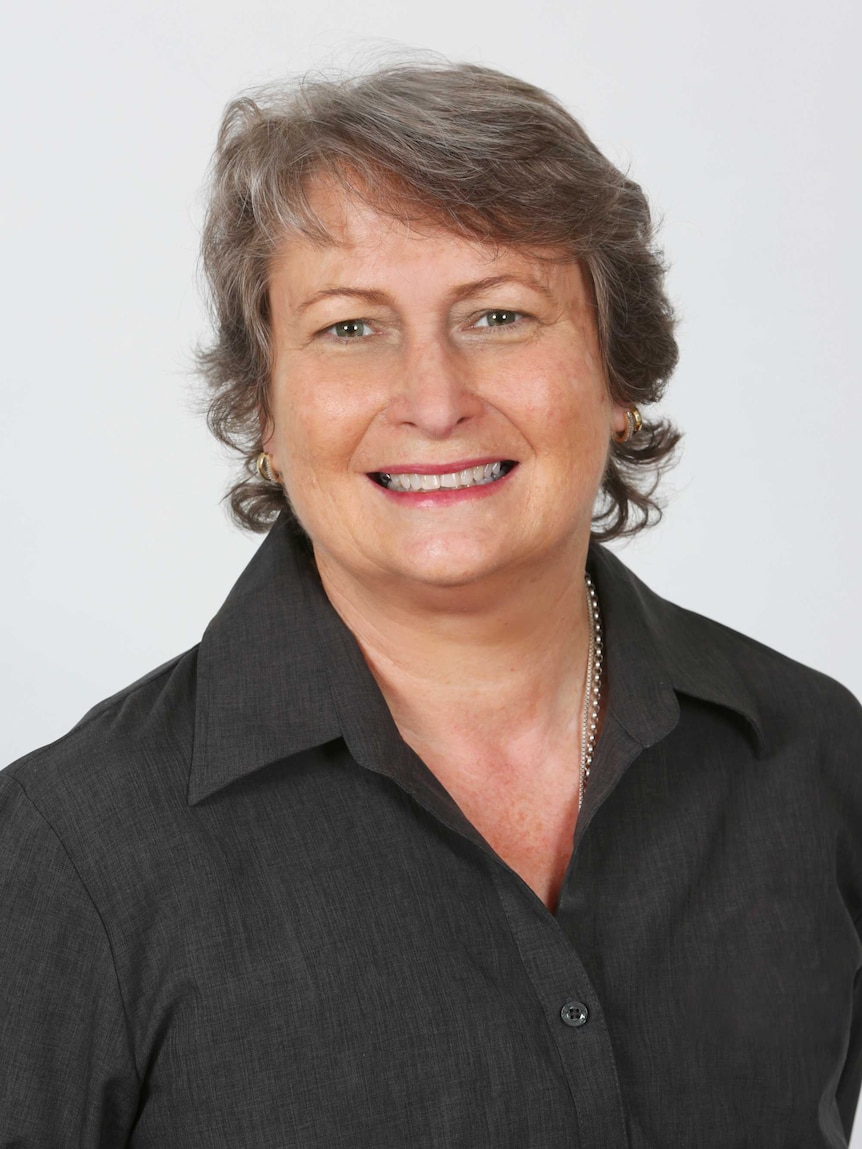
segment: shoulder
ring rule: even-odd
[[[137,812],[163,804],[170,794],[176,802],[185,799],[194,732],[197,646],[157,668],[119,692],[95,705],[63,738],[30,753],[0,771],[0,818],[24,817],[21,799],[37,814],[68,847],[74,850],[74,842],[128,838]]]
[[[674,629],[691,645],[704,651],[714,650],[728,660],[762,705],[808,709],[828,702],[831,707],[836,707],[855,722],[862,723],[862,707],[852,693],[836,679],[797,660],[723,623],[662,599],[667,618],[673,621]]]
[[[675,626],[691,645],[703,652],[706,657],[721,658],[731,666],[755,705],[764,731],[775,735],[781,730],[805,728],[831,742],[850,739],[855,749],[862,743],[862,706],[850,690],[832,677],[722,623],[671,603],[666,603],[667,614],[674,619]]]
[[[757,729],[761,742],[767,746],[802,739],[832,746],[840,744],[858,754],[862,741],[862,708],[854,695],[836,680],[720,622],[669,601],[651,589],[614,554],[603,547],[593,547],[590,560],[596,565],[613,610],[612,624],[632,630],[635,645],[649,650],[650,656],[679,693],[732,707],[745,715]]]

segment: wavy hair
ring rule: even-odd
[[[597,330],[610,397],[621,404],[646,407],[658,401],[678,358],[673,312],[664,290],[665,261],[656,245],[648,202],[640,187],[606,159],[563,105],[543,90],[498,71],[471,64],[405,63],[342,79],[314,78],[257,90],[231,102],[224,113],[212,166],[209,200],[202,240],[202,265],[208,284],[214,339],[196,354],[207,387],[207,421],[212,432],[239,455],[242,469],[227,494],[233,519],[248,530],[264,531],[287,505],[282,487],[261,481],[255,464],[262,447],[260,416],[269,417],[269,384],[273,360],[268,295],[270,263],[287,233],[300,234],[322,243],[333,242],[308,202],[311,187],[321,176],[339,181],[347,192],[398,218],[430,220],[468,238],[513,247],[553,250],[557,259],[580,261],[595,298]],[[593,537],[600,541],[635,533],[661,516],[655,488],[681,436],[669,422],[645,413],[641,432],[624,445],[613,441],[593,519]]]

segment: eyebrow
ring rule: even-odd
[[[456,303],[501,285],[514,284],[525,286],[535,291],[549,300],[553,300],[554,296],[551,290],[539,280],[531,276],[501,275],[485,278],[460,285],[452,290],[449,297],[451,303]],[[356,299],[366,303],[378,305],[391,305],[392,299],[386,292],[376,289],[368,289],[343,286],[332,286],[320,290],[297,306],[297,314],[301,314],[323,299],[336,297]]]
[[[301,314],[317,303],[326,298],[335,297],[355,298],[368,303],[383,305],[390,302],[389,297],[385,292],[378,290],[336,286],[322,289],[297,306],[297,314]]]

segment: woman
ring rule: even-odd
[[[212,390],[211,427],[244,458],[230,501],[239,522],[270,534],[197,647],[95,708],[67,737],[0,774],[3,852],[3,1056],[0,1145],[64,1147],[409,1146],[807,1147],[847,1145],[862,1073],[856,975],[862,960],[862,798],[859,706],[841,687],[744,637],[657,598],[599,543],[649,523],[656,478],[678,435],[641,411],[658,398],[677,356],[645,199],[547,93],[483,67],[406,67],[239,100],[228,109],[218,145],[203,252],[213,294],[216,339],[201,361]]]

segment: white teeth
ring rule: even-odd
[[[390,490],[409,492],[428,491],[443,489],[452,490],[487,484],[502,477],[502,460],[491,464],[480,465],[457,472],[453,472],[440,475],[419,473],[407,474],[402,473],[391,475],[387,473],[382,474],[383,482]]]

